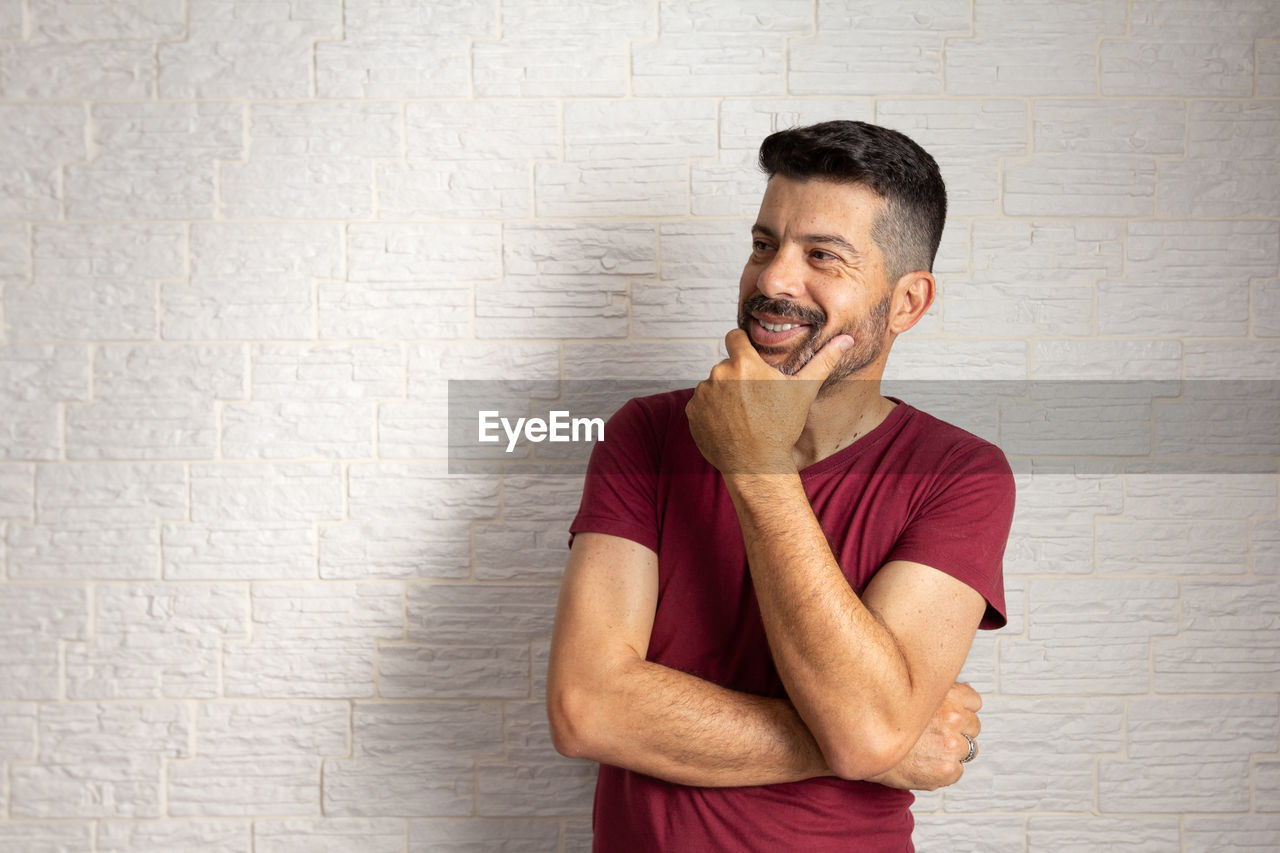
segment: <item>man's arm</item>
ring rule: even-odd
[[[849,779],[866,779],[898,766],[918,739],[961,669],[986,605],[981,595],[964,583],[930,567],[905,561],[890,562],[877,573],[859,599],[834,559],[797,476],[727,477],[741,523],[754,585],[775,663],[791,698],[836,774]]]
[[[677,783],[707,787],[771,784],[831,774],[811,734],[788,702],[732,691],[688,674],[645,660],[657,601],[657,557],[652,550],[623,538],[582,532],[575,537],[563,581],[553,635],[548,676],[547,703],[553,741],[561,753],[623,767]]]
[[[879,570],[860,598],[849,585],[829,547],[801,483],[794,453],[820,386],[853,339],[838,335],[792,377],[784,377],[762,360],[740,329],[725,337],[729,354],[698,387],[687,407],[692,435],[705,458],[723,474],[739,518],[752,578],[774,660],[790,698],[837,776],[850,779],[870,779],[898,765],[917,741],[962,666],[986,605],[982,595],[964,583],[926,565],[895,560]]]
[[[645,660],[657,599],[657,557],[651,550],[623,538],[583,532],[575,537],[562,587],[550,657],[547,703],[553,741],[562,754],[604,762],[681,784],[707,787],[774,784],[833,774],[806,725],[789,702],[732,691],[693,676]],[[978,734],[980,699],[968,685],[954,685],[904,762],[871,780],[893,787],[931,790],[954,783],[965,769],[957,760],[966,753],[961,731]]]

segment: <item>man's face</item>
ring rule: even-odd
[[[740,279],[739,322],[763,360],[789,376],[804,366],[828,341],[840,334],[851,334],[855,342],[833,371],[824,388],[851,376],[877,377],[883,369],[891,295],[890,283],[885,279],[883,254],[871,239],[871,229],[885,201],[863,186],[817,180],[795,181],[777,175],[769,181],[752,234],[752,251]]]

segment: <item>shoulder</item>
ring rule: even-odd
[[[899,403],[905,409],[901,428],[895,443],[900,451],[908,456],[913,466],[927,466],[927,471],[937,473],[987,474],[1012,480],[1012,472],[1004,453],[997,445],[971,432],[904,403]]]

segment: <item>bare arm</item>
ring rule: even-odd
[[[961,669],[986,605],[981,595],[965,584],[928,566],[903,561],[891,562],[877,573],[860,599],[845,579],[812,512],[798,476],[728,477],[744,534],[751,573],[775,662],[788,693],[838,776],[861,779],[883,773],[901,762],[917,741]]]
[[[732,691],[691,675],[645,660],[657,599],[657,554],[629,540],[602,534],[582,533],[575,537],[562,586],[551,649],[547,701],[553,739],[559,752],[619,766],[677,783],[707,787],[770,784],[832,774],[810,733],[789,702]]]

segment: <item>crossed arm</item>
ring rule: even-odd
[[[564,754],[619,766],[681,784],[709,787],[772,784],[840,773],[828,761],[808,723],[789,702],[729,690],[685,673],[645,660],[657,599],[657,556],[651,550],[628,540],[602,534],[582,533],[575,538],[563,582],[553,638],[548,683],[548,709],[555,746]],[[967,685],[950,685],[950,679],[928,709],[908,755],[888,767],[854,776],[901,788],[932,789],[954,783],[964,770],[956,759],[965,753],[961,731],[977,736],[980,699]]]

